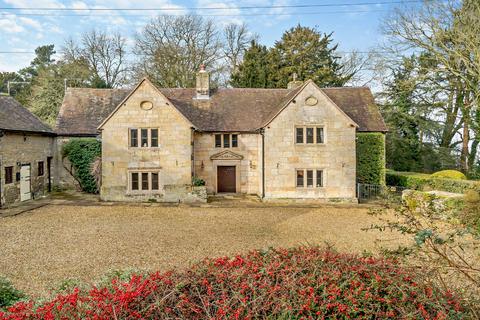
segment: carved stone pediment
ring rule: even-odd
[[[244,157],[229,150],[225,150],[225,151],[220,152],[211,156],[210,159],[213,160],[242,160]]]

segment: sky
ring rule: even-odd
[[[213,0],[73,0],[66,1],[51,0],[0,0],[0,71],[15,71],[28,65],[34,56],[33,50],[40,45],[53,44],[59,52],[65,40],[69,38],[78,39],[83,32],[96,28],[110,32],[119,32],[128,39],[129,46],[133,47],[135,34],[140,31],[151,18],[158,14],[198,14],[214,20],[221,26],[231,22],[240,23],[245,22],[251,31],[259,35],[261,43],[270,46],[280,37],[284,31],[298,24],[306,26],[317,27],[320,31],[328,33],[333,32],[333,38],[339,45],[339,51],[348,52],[353,50],[366,51],[376,47],[383,39],[380,27],[383,19],[396,7],[400,5],[398,0],[230,0],[223,1]],[[6,8],[66,8],[78,10],[67,11],[15,10]],[[118,9],[139,9],[140,8],[164,9],[152,11],[118,11]],[[91,11],[92,8],[101,9],[117,9],[116,11]],[[285,7],[285,6],[317,5],[314,7]],[[257,7],[251,10],[243,7]],[[221,9],[201,9],[203,8],[223,8]]]

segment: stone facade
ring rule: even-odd
[[[314,84],[310,83],[272,119],[264,129],[265,147],[262,151],[262,131],[252,132],[206,132],[195,130],[192,124],[149,82],[143,82],[102,125],[103,180],[100,197],[105,200],[174,201],[189,198],[184,196],[192,191],[188,188],[193,175],[206,181],[206,190],[210,193],[218,193],[218,166],[235,167],[236,193],[264,195],[266,199],[310,199],[355,201],[356,162],[355,147],[356,124]],[[130,175],[132,171],[145,172],[159,171],[161,189],[154,192],[133,192],[130,188]],[[159,128],[159,148],[129,147],[129,132],[130,128]],[[297,144],[295,134],[298,126],[323,128],[324,143],[306,144]],[[297,183],[297,170],[323,171],[322,185],[306,185],[299,187]],[[215,143],[215,135],[237,135],[238,146],[218,147]],[[265,187],[262,186],[262,152],[265,152]],[[151,102],[151,108],[141,109],[144,101]]]
[[[180,197],[172,197],[170,193],[166,195],[166,191],[171,190],[173,186],[190,186],[192,174],[192,142],[193,132],[191,123],[152,85],[144,80],[102,126],[102,184],[100,194],[102,200],[117,201],[180,201]],[[133,128],[153,128],[158,129],[158,147],[129,147],[129,130]],[[159,173],[160,186],[158,191],[146,192],[136,192],[131,189],[131,172]]]
[[[47,136],[39,134],[27,133],[18,133],[10,131],[6,131],[0,139],[0,191],[0,206],[8,206],[16,202],[20,201],[20,181],[18,181],[17,176],[19,177],[21,165],[29,164],[30,168],[30,181],[31,198],[34,199],[44,195],[48,191],[49,181],[49,172],[48,163],[51,163],[50,175],[51,179],[50,181],[51,185],[56,183],[55,178],[53,158],[55,153],[55,138],[52,136]],[[5,167],[13,167],[13,182],[8,184],[5,183]],[[39,176],[38,167],[40,161],[43,161],[44,167],[43,175]]]
[[[348,200],[355,199],[356,165],[355,139],[356,133],[355,123],[348,117],[314,84],[310,83],[299,93],[297,97],[266,126],[265,131],[265,198],[276,198],[337,199]],[[324,133],[324,144],[295,144],[295,128],[299,126],[323,127]],[[323,170],[323,187],[310,187],[300,188],[296,187],[296,169]]]

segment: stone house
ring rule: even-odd
[[[19,201],[23,201],[39,197],[50,191],[54,182],[54,171],[55,135],[53,131],[14,99],[8,96],[0,96],[0,207],[7,206]]]
[[[196,88],[158,88],[147,79],[142,80],[133,90],[68,88],[56,125],[59,137],[96,136],[101,131],[102,149],[102,176],[101,199],[116,201],[185,201],[191,193],[191,182],[193,177],[204,179],[208,193],[234,193],[255,194],[266,200],[278,198],[356,201],[355,191],[356,179],[356,134],[363,132],[387,132],[386,127],[368,88],[320,88],[312,81],[291,83],[287,89],[209,88],[209,74],[203,69],[198,73]]]

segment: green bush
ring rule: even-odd
[[[404,187],[406,188],[418,190],[436,190],[457,193],[464,193],[470,190],[480,191],[480,181],[460,180],[437,178],[433,178],[429,175],[425,174],[397,172],[388,170],[386,174],[386,179],[387,185]]]
[[[63,146],[62,153],[62,157],[69,160],[73,167],[73,175],[80,185],[83,191],[91,193],[98,193],[98,187],[94,176],[92,174],[92,165],[96,158],[101,156],[101,142],[93,138],[79,138],[77,139],[72,139]]]
[[[358,133],[356,138],[357,176],[357,180],[359,183],[383,185],[385,184],[385,136],[381,133]]]
[[[13,286],[9,280],[3,277],[0,277],[0,309],[13,305],[15,303],[25,297],[25,295],[20,291],[13,287]]]
[[[197,177],[193,177],[192,180],[192,185],[195,186],[205,186],[206,183],[205,182],[203,179]]]
[[[433,178],[441,178],[459,180],[466,180],[467,178],[462,172],[455,170],[443,170],[434,173],[430,176]]]

